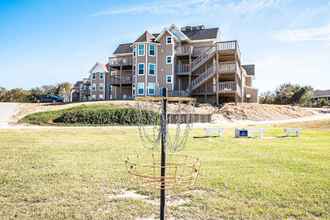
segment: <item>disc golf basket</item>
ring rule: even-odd
[[[173,191],[186,189],[195,184],[200,168],[200,163],[199,159],[177,153],[185,147],[192,125],[192,115],[194,108],[195,100],[191,98],[179,97],[167,97],[166,93],[166,89],[162,89],[162,97],[147,97],[137,98],[137,107],[139,114],[138,132],[143,146],[150,150],[139,156],[139,154],[127,157],[126,161],[126,165],[128,173],[137,180],[138,186],[145,187],[149,190],[159,190],[160,194],[160,219],[165,219],[165,210],[166,190],[173,190]]]

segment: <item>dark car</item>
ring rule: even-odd
[[[40,96],[37,98],[37,102],[42,103],[57,103],[62,102],[64,101],[63,97],[59,96],[51,95],[42,95],[44,96]]]

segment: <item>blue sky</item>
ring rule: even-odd
[[[330,89],[330,0],[193,0],[189,1],[167,0],[142,1],[92,0],[0,0],[0,86],[9,88],[20,87],[27,88],[64,81],[74,82],[87,75],[88,71],[96,61],[101,62],[106,62],[106,58],[111,55],[118,43],[124,43],[133,41],[145,30],[158,33],[165,26],[175,24],[179,26],[204,24],[208,27],[220,27],[223,40],[239,40],[244,63],[256,63],[256,73],[255,85],[262,91],[273,89],[280,84],[286,82],[299,83],[312,86],[318,89]]]

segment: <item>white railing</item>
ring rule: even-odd
[[[192,88],[193,89],[197,88],[200,84],[209,78],[215,73],[213,65],[206,70],[206,71],[199,75],[196,79],[192,80],[191,84]]]
[[[190,64],[177,64],[175,69],[177,74],[184,73],[189,73],[190,71]]]
[[[241,57],[241,55],[238,43],[237,41],[225,41],[223,42],[217,42],[216,44],[217,50],[221,52],[222,51],[234,50],[236,53],[237,51],[238,57]]]
[[[234,62],[232,63],[220,63],[219,65],[219,69],[220,73],[235,73],[237,71],[238,65],[238,64]]]
[[[132,57],[109,57],[109,62],[110,66],[123,65],[132,65]]]
[[[175,48],[175,51],[177,55],[187,55],[192,53],[192,47],[190,46],[179,46]]]
[[[241,89],[237,82],[233,81],[229,81],[227,82],[219,82],[219,91],[220,93],[233,92],[238,92],[236,93],[241,94]]]

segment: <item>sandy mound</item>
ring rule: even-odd
[[[220,114],[225,118],[231,120],[250,120],[254,121],[275,120],[282,120],[296,118],[306,117],[311,116],[316,114],[316,111],[310,110],[295,106],[281,105],[271,105],[263,104],[247,103],[243,103],[237,104],[229,103],[224,105],[217,113]]]

